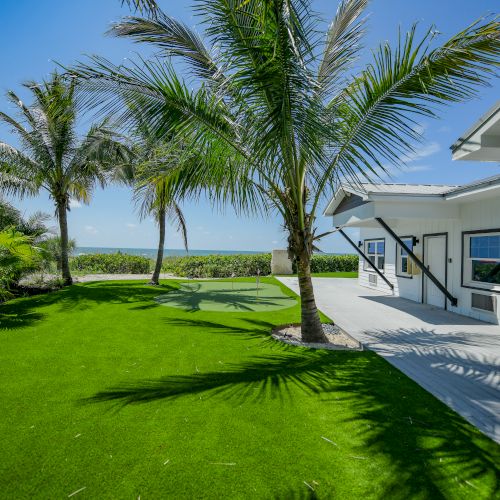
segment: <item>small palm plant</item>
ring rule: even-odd
[[[431,28],[418,40],[416,25],[393,46],[386,42],[374,51],[372,60],[363,68],[355,67],[362,48],[367,0],[340,0],[336,15],[323,37],[318,36],[318,17],[311,11],[311,0],[197,0],[196,8],[205,31],[203,36],[160,11],[150,18],[130,17],[115,25],[111,33],[158,47],[162,51],[157,59],[125,67],[95,56],[90,64],[79,64],[74,71],[84,80],[90,103],[119,113],[124,103],[140,102],[142,111],[157,132],[176,130],[199,158],[185,178],[187,190],[194,185],[212,186],[210,192],[242,207],[259,195],[283,220],[288,233],[288,248],[297,265],[302,307],[302,338],[308,342],[325,341],[312,286],[310,264],[315,242],[322,237],[314,228],[318,209],[341,180],[356,183],[361,179],[377,177],[389,164],[401,165],[421,137],[415,119],[435,116],[438,105],[470,99],[496,73],[500,58],[500,24],[497,19],[477,21],[439,46],[436,42],[437,32]],[[177,76],[169,62],[168,57],[180,58],[190,80],[189,84]]]
[[[47,192],[54,202],[60,231],[61,255],[61,271],[65,284],[72,284],[68,255],[68,225],[67,216],[72,198],[87,203],[94,187],[98,183],[102,185],[106,182],[106,172],[118,162],[127,160],[127,151],[113,131],[108,128],[106,122],[91,127],[83,139],[79,140],[76,130],[78,102],[75,92],[76,81],[63,79],[61,75],[54,73],[49,79],[41,84],[29,83],[24,85],[33,93],[34,103],[28,107],[13,91],[7,93],[8,100],[18,109],[18,119],[0,111],[0,120],[7,124],[18,138],[21,146],[16,148],[4,142],[0,142],[0,189],[20,196],[36,196],[42,191]]]
[[[37,268],[40,258],[40,252],[38,247],[34,246],[33,242],[34,238],[21,233],[12,227],[0,230],[0,302],[12,297],[11,286],[17,282],[24,274]]]

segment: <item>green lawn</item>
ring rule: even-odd
[[[271,326],[299,320],[299,306],[265,312],[222,312],[175,308],[159,304],[154,298],[180,288],[176,281],[168,281],[160,289],[133,282],[107,282],[78,285],[53,294],[18,300],[0,306],[0,485],[1,499],[44,499],[73,498],[102,499],[224,498],[289,499],[309,498],[366,499],[499,498],[499,447],[373,352],[316,351],[279,344],[268,336]],[[281,286],[271,277],[261,282]]]

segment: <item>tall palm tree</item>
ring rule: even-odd
[[[68,257],[68,227],[67,216],[72,198],[87,203],[96,184],[104,185],[106,178],[106,170],[119,161],[126,159],[126,149],[117,138],[116,134],[106,126],[106,122],[91,126],[83,139],[79,140],[76,129],[78,101],[75,92],[75,80],[64,80],[59,74],[55,73],[49,79],[41,84],[31,83],[24,84],[32,93],[34,101],[29,107],[11,90],[7,95],[8,99],[17,109],[19,117],[14,117],[0,111],[0,120],[7,124],[20,141],[19,149],[0,141],[0,190],[22,196],[34,196],[43,191],[47,192],[54,202],[60,230],[62,276],[66,284],[72,283]]]
[[[162,175],[157,176],[145,175],[142,181],[139,176],[135,182],[134,195],[139,206],[141,217],[144,218],[149,215],[153,216],[159,227],[159,239],[157,255],[155,265],[150,284],[155,285],[159,285],[159,276],[161,271],[163,260],[166,229],[166,221],[168,220],[177,225],[177,230],[181,233],[185,249],[188,250],[187,231],[187,225],[182,210],[176,202],[174,196],[174,192],[169,178]]]
[[[133,187],[135,204],[138,208],[141,219],[152,216],[158,225],[159,231],[159,240],[156,261],[150,284],[159,286],[159,277],[163,261],[166,227],[167,220],[176,225],[177,229],[181,234],[186,252],[188,248],[187,225],[182,211],[176,198],[176,188],[179,176],[171,173],[172,165],[177,166],[188,160],[185,149],[172,133],[160,140],[144,118],[140,106],[134,105],[128,109],[133,117],[130,123],[129,132],[133,139],[130,162],[119,166],[115,169],[114,180]]]
[[[324,341],[324,336],[311,282],[310,263],[315,241],[322,237],[314,228],[318,208],[341,179],[353,182],[379,175],[391,164],[402,165],[421,136],[415,119],[436,116],[438,105],[470,99],[496,72],[500,61],[500,24],[497,19],[477,21],[439,46],[437,33],[432,27],[419,38],[415,25],[392,46],[387,41],[373,51],[372,61],[359,70],[355,64],[362,48],[367,0],[340,0],[336,15],[323,37],[318,36],[318,17],[311,10],[311,0],[200,0],[195,5],[205,31],[203,36],[167,15],[159,13],[153,18],[129,17],[112,27],[112,34],[157,46],[162,50],[155,60],[119,67],[100,57],[75,67],[75,73],[84,79],[89,104],[106,104],[106,111],[119,112],[123,102],[141,101],[143,111],[158,132],[176,129],[199,154],[200,161],[186,178],[190,183],[219,184],[218,194],[242,204],[246,193],[243,185],[259,193],[283,219],[288,233],[289,253],[297,262],[302,308],[302,338],[307,341]],[[187,83],[177,76],[168,61],[169,56],[180,58],[186,71]]]

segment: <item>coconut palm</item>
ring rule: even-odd
[[[7,95],[8,99],[17,109],[19,117],[14,117],[0,111],[0,120],[7,124],[18,138],[21,146],[17,148],[0,141],[0,190],[20,196],[36,196],[42,191],[46,191],[54,202],[60,231],[62,276],[66,284],[72,283],[68,259],[68,230],[67,213],[70,208],[70,200],[74,199],[87,203],[96,184],[104,185],[106,178],[106,170],[117,162],[126,159],[126,149],[117,138],[116,134],[108,128],[106,122],[91,127],[82,140],[77,137],[76,127],[78,101],[75,92],[75,81],[67,81],[55,72],[49,79],[41,84],[31,83],[24,84],[32,93],[34,101],[29,107],[11,90]]]
[[[323,341],[324,337],[311,283],[310,262],[315,242],[323,236],[314,229],[318,208],[341,180],[353,182],[379,175],[390,165],[402,165],[420,137],[416,119],[436,116],[439,105],[470,99],[497,72],[500,55],[500,23],[495,19],[478,21],[442,43],[438,44],[438,32],[431,28],[419,37],[415,25],[392,46],[387,41],[372,52],[370,63],[359,69],[355,64],[361,53],[367,0],[340,0],[336,15],[323,37],[318,36],[318,17],[311,10],[311,0],[199,0],[195,6],[205,30],[203,36],[167,15],[158,12],[154,18],[128,17],[111,29],[113,34],[160,47],[157,59],[119,67],[98,56],[74,69],[83,80],[90,105],[105,105],[105,111],[119,112],[124,103],[141,101],[143,112],[157,132],[176,129],[199,155],[200,160],[187,178],[190,183],[220,185],[211,191],[242,205],[246,192],[241,181],[246,179],[246,187],[260,193],[283,220],[288,233],[289,254],[296,260],[302,307],[302,338],[307,341]],[[181,58],[188,82],[177,76],[168,60],[172,58]],[[121,116],[125,121],[129,118],[125,110]]]
[[[142,181],[139,176],[135,182],[135,197],[140,209],[141,217],[153,216],[159,227],[159,241],[156,261],[150,284],[155,285],[159,285],[159,276],[161,271],[163,260],[166,229],[166,221],[168,220],[177,225],[177,230],[181,233],[186,251],[188,248],[186,222],[182,211],[178,204],[175,202],[173,189],[168,177],[162,175],[156,176],[146,175]]]
[[[183,213],[175,198],[176,190],[176,176],[170,173],[172,164],[176,166],[179,162],[183,161],[184,153],[175,140],[171,137],[169,142],[158,140],[146,123],[142,122],[140,112],[136,111],[133,130],[135,138],[135,144],[132,162],[119,168],[116,176],[117,180],[122,181],[133,186],[134,192],[134,200],[138,208],[141,219],[152,216],[158,225],[159,231],[159,240],[156,261],[150,284],[158,286],[163,259],[167,220],[176,225],[182,236],[185,249],[188,250],[187,227]]]

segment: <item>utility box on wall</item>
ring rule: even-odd
[[[276,249],[272,251],[271,270],[272,275],[289,275],[293,274],[292,263],[288,256],[288,251]]]

